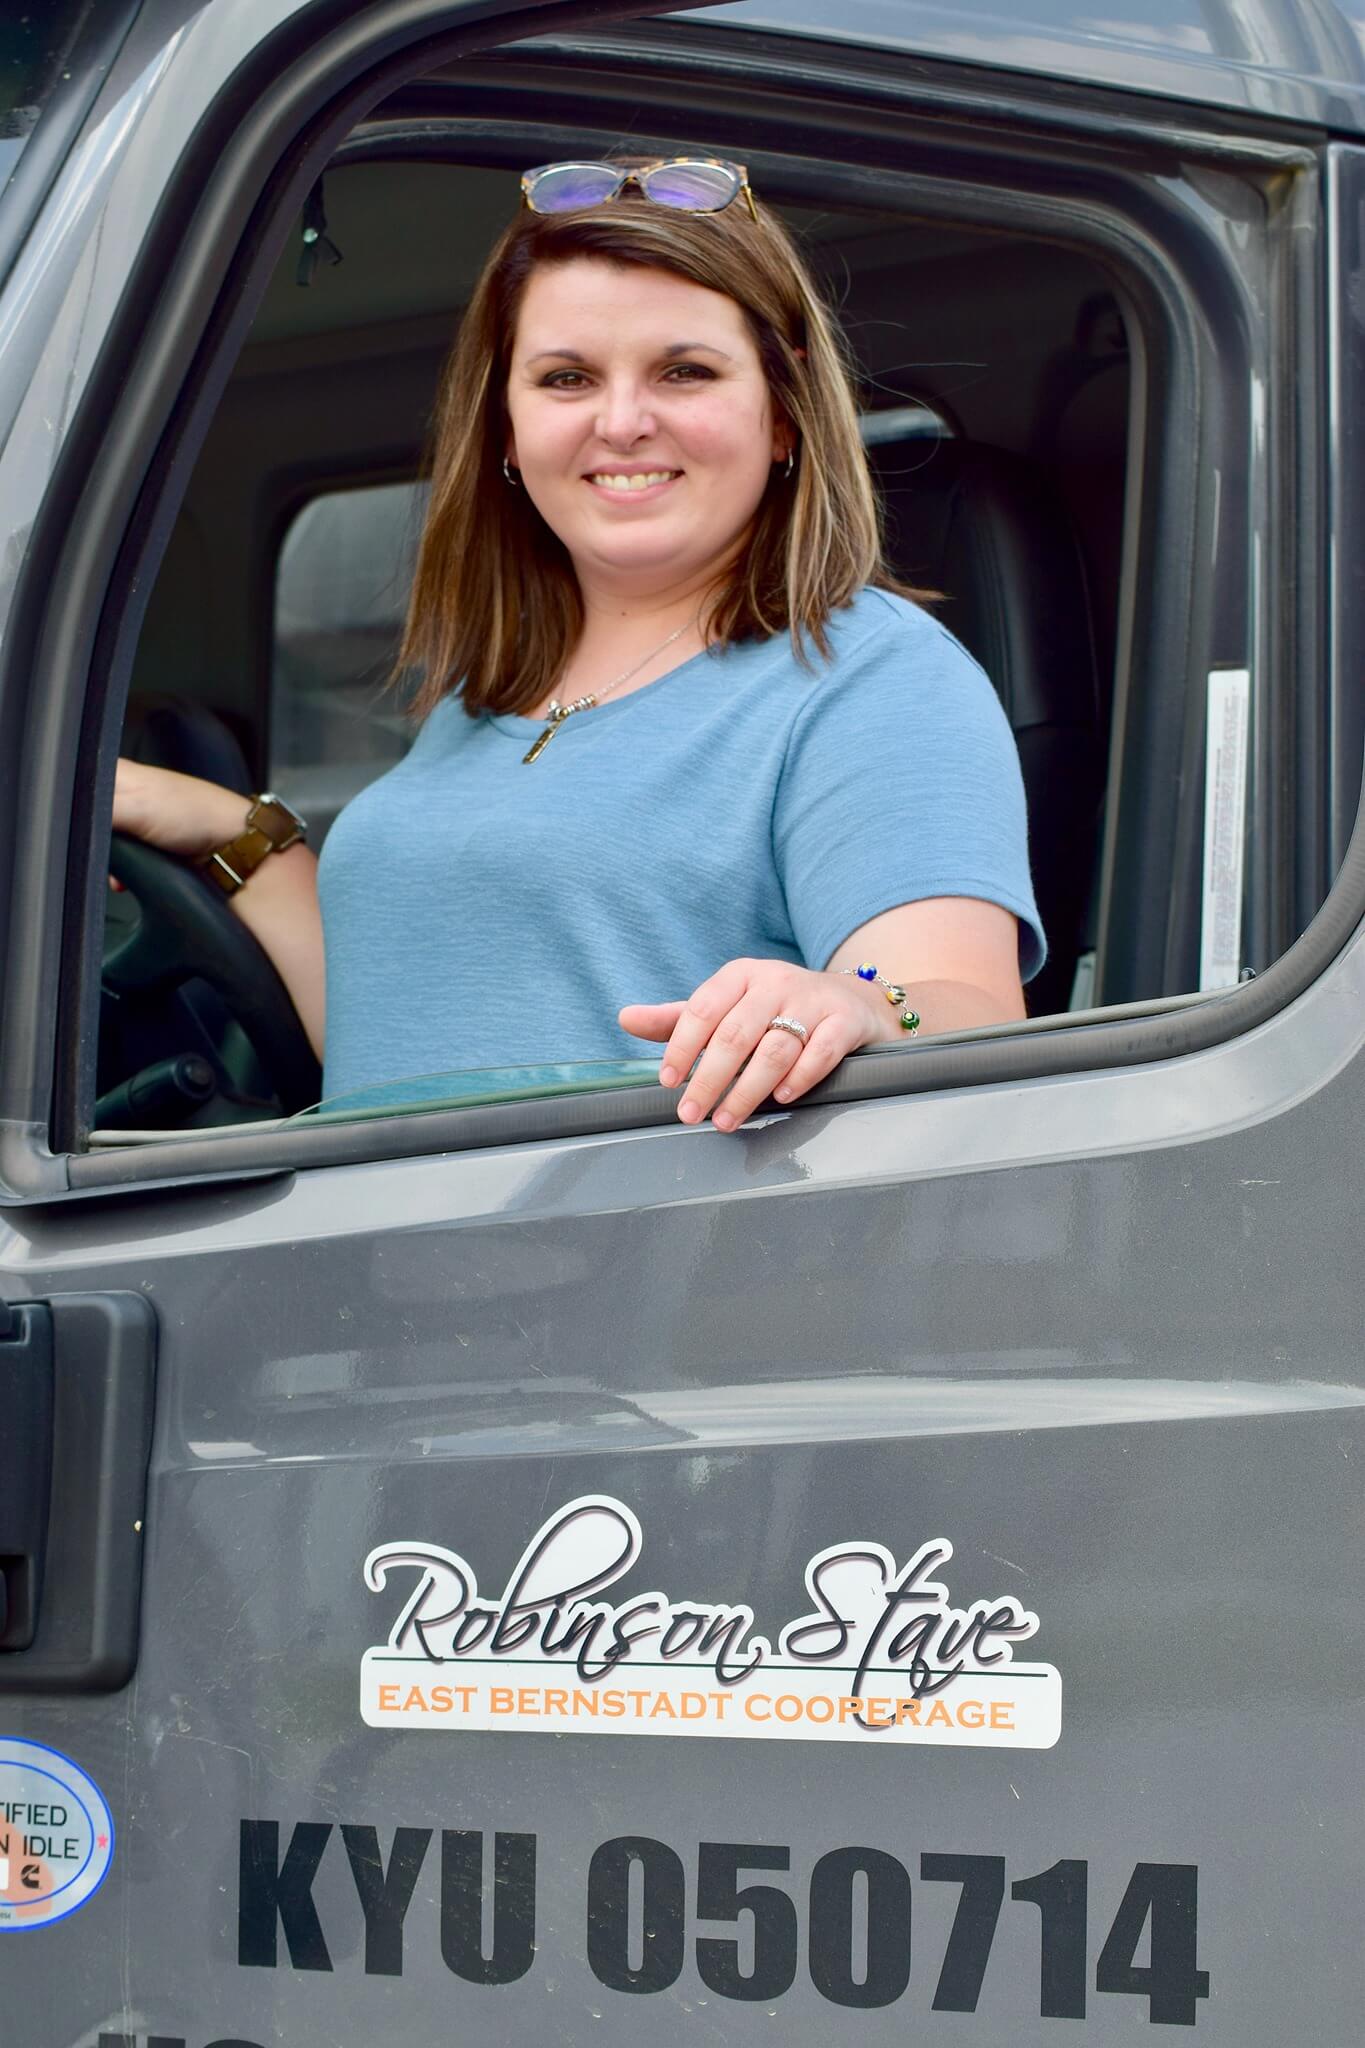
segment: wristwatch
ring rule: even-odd
[[[269,791],[252,798],[243,831],[215,851],[200,863],[203,870],[225,894],[231,895],[241,888],[270,853],[282,851],[306,838],[307,824],[281,799]]]

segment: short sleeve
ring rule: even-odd
[[[793,931],[806,964],[821,969],[844,940],[868,920],[903,903],[944,896],[970,897],[1000,904],[1020,921],[1020,976],[1030,979],[1047,954],[1029,873],[1024,789],[1013,733],[988,678],[957,640],[928,613],[870,591],[877,602],[870,629],[836,651],[793,723],[774,799],[773,849]]]

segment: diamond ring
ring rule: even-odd
[[[808,1035],[806,1027],[796,1019],[781,1015],[775,1015],[770,1021],[768,1029],[778,1029],[792,1034],[804,1045]]]

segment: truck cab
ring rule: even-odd
[[[1068,5],[776,0],[665,10],[600,0],[127,0],[0,29],[0,967],[0,1920],[6,2035],[23,2048],[410,2048],[443,2039],[588,2045],[864,2041],[1117,2048],[1181,2027],[1219,2048],[1350,2042],[1360,2034],[1362,1415],[1356,1139],[1365,1104],[1365,840],[1358,822],[1365,741],[1365,16],[1358,0],[1174,0],[1102,21]],[[278,976],[196,873],[110,832],[119,754],[286,798],[318,833],[413,740],[391,691],[441,359],[528,165],[703,148],[742,160],[841,308],[894,571],[924,589],[994,683],[1019,746],[1049,958],[1023,1021],[872,1050],[735,1132],[681,1126],[651,1058],[453,1071],[332,1098]]]

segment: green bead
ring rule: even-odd
[[[903,1029],[908,1033],[912,1034],[918,1031],[921,1021],[920,1016],[912,1010],[903,1011],[899,1020]]]

